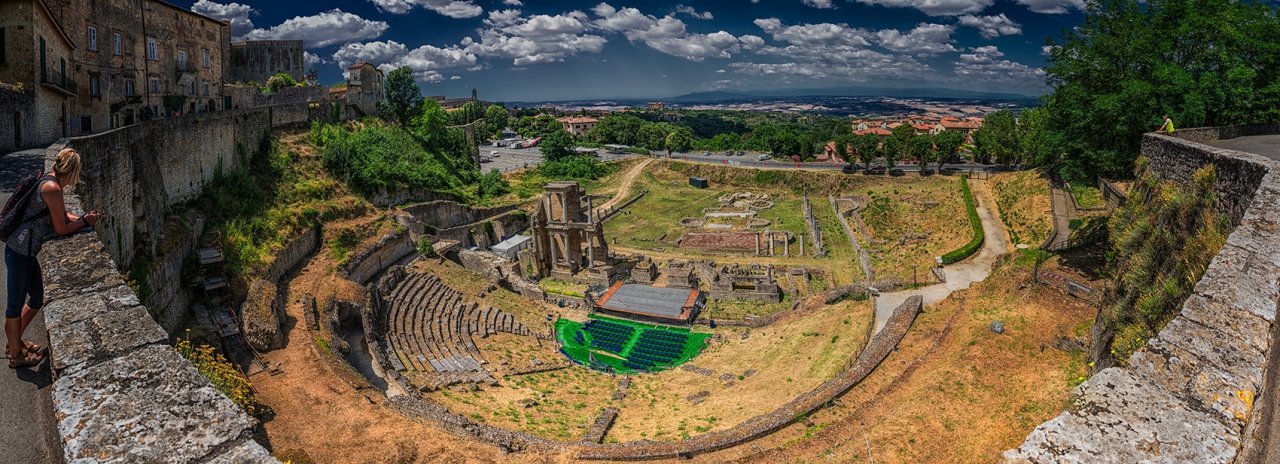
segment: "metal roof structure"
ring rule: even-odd
[[[602,309],[635,314],[644,316],[682,320],[688,318],[698,298],[699,291],[695,289],[681,289],[635,284],[627,284],[617,283],[607,292],[601,298],[596,305]]]

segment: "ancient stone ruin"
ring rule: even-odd
[[[583,211],[582,194],[576,181],[560,181],[547,184],[544,195],[530,217],[530,230],[533,241],[533,247],[520,253],[521,267],[528,267],[539,277],[550,276],[564,280],[588,283],[608,284],[616,273],[603,232],[603,223]],[[587,198],[586,212],[592,211],[591,199]]]

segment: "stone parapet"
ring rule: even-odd
[[[1153,173],[1163,181],[1190,182],[1196,169],[1209,164],[1217,166],[1217,198],[1236,226],[1175,319],[1128,360],[1126,367],[1102,369],[1075,389],[1069,410],[1035,428],[1020,447],[1004,453],[1005,462],[1175,462],[1226,463],[1255,452],[1274,438],[1256,433],[1260,411],[1270,408],[1262,398],[1277,386],[1263,380],[1278,367],[1272,353],[1273,329],[1280,290],[1280,245],[1276,235],[1280,220],[1280,163],[1259,155],[1211,147],[1198,142],[1241,136],[1280,132],[1280,124],[1180,130],[1170,135],[1147,134],[1141,150]]]
[[[277,462],[259,445],[251,440],[251,430],[257,422],[221,393],[169,344],[167,336],[120,276],[104,246],[93,233],[82,233],[47,243],[40,256],[47,286],[45,316],[56,379],[51,391],[66,462]],[[70,210],[79,211],[78,197],[68,196]]]

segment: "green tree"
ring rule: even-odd
[[[910,153],[913,158],[917,159],[921,175],[925,175],[927,166],[933,159],[936,154],[932,135],[925,134],[923,135],[917,135],[912,141]]]
[[[892,170],[896,163],[901,157],[904,150],[902,146],[899,138],[890,136],[885,139],[882,148],[880,152],[884,159],[887,169]]]
[[[488,126],[499,133],[508,126],[509,120],[509,116],[507,110],[501,105],[494,104],[485,109],[484,118]]]
[[[282,88],[287,87],[291,87],[299,85],[297,81],[290,75],[283,72],[280,72],[270,78],[267,82],[267,86],[271,92],[277,92]]]
[[[417,114],[411,118],[407,127],[411,131],[435,147],[439,149],[445,135],[445,128],[448,122],[446,113],[434,99],[425,99],[417,109]]]
[[[934,135],[934,143],[938,150],[937,157],[935,160],[938,164],[938,172],[940,173],[944,163],[959,151],[964,142],[964,137],[960,132],[954,131],[942,131]]]
[[[556,162],[576,156],[571,135],[563,130],[559,130],[545,135],[539,146],[545,162]]]
[[[657,124],[648,123],[640,126],[637,134],[638,142],[646,148],[653,151],[657,151],[666,149],[666,135]]]
[[[1049,126],[1050,111],[1044,106],[1025,109],[1019,115],[1022,157],[1024,161],[1036,166],[1043,166],[1056,165],[1061,162],[1061,157],[1059,133],[1052,130]]]
[[[407,126],[414,117],[420,115],[423,102],[421,91],[414,78],[412,69],[405,65],[390,72],[384,82],[384,105],[393,118],[403,126]]]
[[[670,150],[678,152],[686,152],[692,148],[694,136],[691,130],[684,126],[677,126],[671,133],[666,136],[665,143],[666,147]]]
[[[503,195],[509,191],[509,184],[497,168],[493,168],[487,173],[481,176],[479,182],[479,193],[482,198],[491,198]]]
[[[893,141],[893,152],[895,153],[890,154],[889,144],[886,142],[886,158],[892,157],[892,161],[887,160],[890,168],[894,165],[896,161],[910,157],[913,145],[913,140],[917,137],[914,126],[905,123],[891,129],[892,135],[888,138]]]
[[[993,158],[996,163],[1007,165],[1018,164],[1021,158],[1022,152],[1020,148],[1019,132],[1014,114],[1007,110],[1000,110],[986,116],[982,127],[973,134],[975,145],[984,157],[984,162]]]
[[[858,160],[863,162],[869,170],[871,164],[880,154],[880,147],[881,141],[879,136],[873,133],[869,133],[855,136],[853,147]]]
[[[1131,176],[1143,133],[1158,129],[1163,114],[1169,114],[1179,127],[1215,126],[1280,120],[1280,40],[1280,22],[1274,2],[1240,2],[1228,0],[1099,0],[1088,3],[1082,24],[1065,30],[1057,41],[1048,40],[1051,56],[1045,71],[1047,82],[1054,90],[1042,100],[1049,113],[1048,129],[1058,135],[1046,139],[1061,141],[1059,147],[1066,155],[1062,172],[1070,178],[1086,178],[1096,173],[1112,176]]]

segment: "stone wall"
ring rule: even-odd
[[[317,247],[320,233],[315,229],[309,229],[291,242],[282,250],[276,254],[274,260],[267,270],[266,280],[278,285],[281,278],[291,269],[303,262]]]
[[[1258,155],[1211,147],[1197,142],[1247,135],[1280,133],[1280,124],[1194,129],[1143,136],[1142,153],[1156,177],[1168,181],[1189,182],[1194,171],[1203,165],[1214,164],[1218,171],[1217,195],[1236,227],[1182,307],[1180,314],[1128,360],[1125,367],[1105,368],[1074,389],[1068,411],[1036,427],[1021,446],[1004,454],[1005,462],[1181,462],[1224,463],[1259,452],[1273,439],[1265,429],[1259,430],[1259,411],[1269,410],[1277,385],[1263,381],[1277,372],[1277,359],[1270,357],[1280,284],[1280,249],[1275,232],[1280,225],[1280,163]]]
[[[168,333],[172,333],[187,315],[190,302],[190,292],[187,286],[183,285],[182,270],[185,259],[195,250],[205,222],[203,216],[189,211],[186,215],[168,218],[156,259],[147,273],[145,278],[151,293],[143,303],[148,307],[152,316]]]
[[[34,91],[25,89],[21,90],[11,85],[0,83],[0,109],[0,119],[4,119],[6,123],[0,124],[0,152],[5,152],[33,145],[37,142],[34,113]]]
[[[480,222],[488,218],[519,209],[519,205],[511,205],[487,208],[475,208],[447,200],[439,200],[405,207],[401,209],[410,214],[418,221],[435,227],[439,230]]]
[[[352,255],[340,270],[340,276],[359,284],[363,284],[375,275],[392,265],[409,254],[418,252],[416,243],[412,240],[407,230],[386,234],[371,246]]]
[[[236,83],[256,82],[265,85],[269,79],[278,73],[289,74],[295,81],[302,81],[305,70],[303,40],[255,40],[230,43],[228,65],[227,82]]]
[[[329,102],[327,98],[328,88],[321,86],[306,86],[284,87],[275,92],[263,93],[255,86],[241,85],[227,85],[224,92],[232,98],[234,108],[249,108],[262,106],[279,105],[299,103],[316,103],[325,105],[325,109],[329,110]]]
[[[61,140],[48,149],[53,154],[65,146],[81,152],[84,170],[76,190],[87,206],[104,215],[97,227],[100,237],[115,260],[125,268],[132,263],[138,245],[148,246],[154,256],[167,208],[196,197],[218,172],[227,172],[240,166],[257,151],[261,141],[275,126],[302,123],[327,117],[327,107],[309,108],[308,103],[245,109],[153,120],[95,135]]]
[[[47,304],[42,312],[49,332],[50,351],[56,380],[51,388],[57,424],[66,462],[222,462],[255,463],[277,462],[251,436],[256,421],[221,393],[169,344],[167,335],[120,276],[106,246],[93,233],[82,233],[47,243],[40,257],[45,276]],[[78,213],[85,211],[76,195],[67,195],[67,210]]]

